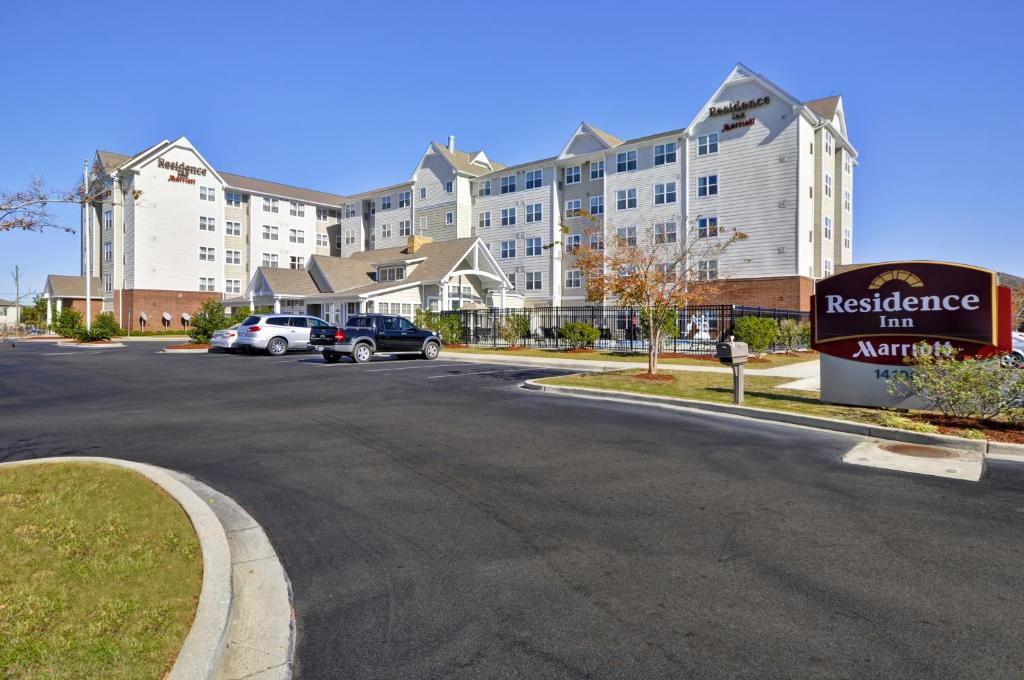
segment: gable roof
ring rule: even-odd
[[[292,198],[310,202],[337,206],[344,201],[345,197],[335,194],[302,188],[293,186],[224,172],[219,172],[221,176],[229,187],[259,194],[265,194],[287,198]]]
[[[484,174],[488,174],[496,170],[503,169],[505,165],[491,160],[483,153],[483,157],[490,166],[473,163],[474,158],[483,152],[477,151],[468,152],[460,151],[451,151],[444,145],[438,142],[431,142],[432,148],[446,158],[457,171],[476,177]]]
[[[261,266],[256,270],[264,279],[274,293],[306,296],[315,295],[321,292],[308,271],[304,269],[289,269],[265,267]]]
[[[109,171],[121,166],[133,157],[117,153],[101,150],[97,150],[96,155],[104,169]]]
[[[13,301],[5,300],[7,299],[0,298],[0,306],[14,306],[15,303]]]
[[[583,124],[610,147],[614,147],[623,143],[622,140],[607,132],[588,123],[584,122]]]
[[[836,95],[805,102],[805,105],[817,114],[830,121],[834,118],[836,111],[841,99],[840,95]]]
[[[53,298],[85,298],[86,277],[82,276],[54,275],[48,275],[45,287],[50,290]],[[102,297],[100,277],[92,277],[90,296],[97,299]]]
[[[677,136],[681,136],[686,132],[687,128],[680,128],[678,129],[647,135],[640,137],[623,141],[621,145],[635,144],[664,137]]]

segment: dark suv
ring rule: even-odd
[[[374,314],[351,316],[347,325],[341,327],[331,326],[311,328],[309,344],[314,350],[322,352],[326,362],[335,363],[343,356],[350,356],[357,363],[365,363],[371,360],[374,353],[419,354],[425,359],[432,360],[437,358],[442,348],[441,337],[433,331],[420,329],[402,316]]]

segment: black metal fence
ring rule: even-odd
[[[514,309],[461,310],[441,313],[460,316],[464,344],[478,346],[501,347],[507,344],[501,336],[500,327],[509,316],[521,315],[529,319],[529,334],[522,340],[529,346],[556,348],[568,346],[559,336],[559,329],[567,323],[585,323],[600,329],[600,338],[595,344],[595,348],[628,352],[647,351],[648,346],[640,321],[640,307],[620,307],[580,306]],[[702,305],[676,308],[676,332],[662,339],[662,351],[695,354],[714,354],[715,343],[731,335],[735,319],[746,316],[768,317],[780,321],[784,319],[807,321],[810,314],[801,311],[731,305]]]

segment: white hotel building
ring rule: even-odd
[[[579,208],[598,217],[605,237],[655,234],[663,244],[708,237],[734,228],[747,234],[714,261],[701,263],[700,275],[724,279],[720,302],[807,310],[813,281],[853,261],[852,186],[857,154],[848,139],[841,97],[801,101],[763,77],[738,64],[685,127],[626,140],[582,122],[555,156],[509,166],[491,159],[484,151],[459,151],[454,142],[429,144],[407,181],[356,194],[342,195],[308,190],[217,171],[186,138],[163,142],[132,156],[97,152],[90,180],[106,187],[102,200],[83,215],[83,233],[92,233],[92,273],[100,279],[102,305],[129,326],[145,312],[152,322],[167,312],[173,321],[213,295],[235,305],[253,303],[297,311],[304,308],[338,321],[348,312],[373,308],[399,312],[418,306],[447,309],[466,304],[549,306],[588,304],[569,246],[578,238],[600,238],[590,221],[573,215]],[[421,244],[459,240],[466,252],[443,251],[449,262],[424,266]],[[306,274],[261,276],[261,268],[304,270]],[[327,282],[326,271],[346,271],[342,284]]]

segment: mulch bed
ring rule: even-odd
[[[961,430],[974,430],[979,431],[992,441],[1019,444],[1024,444],[1024,428],[1002,422],[980,421],[969,419],[952,417],[934,413],[915,413],[910,417],[915,421],[928,423],[938,427],[940,433],[959,437]]]
[[[677,353],[663,353],[658,354],[660,358],[693,359],[705,361],[716,364],[720,363],[717,357],[713,355],[701,354]],[[761,358],[750,356],[747,363],[772,363],[768,358]]]
[[[183,343],[185,344],[171,345],[165,348],[171,350],[179,350],[202,349],[210,349],[211,345],[208,343]]]
[[[636,380],[648,382],[673,382],[677,379],[674,375],[660,374],[651,375],[644,373],[645,374],[636,374],[630,377]]]
[[[564,353],[574,354],[587,353],[594,353],[596,350],[592,348],[577,348],[575,349],[571,349],[563,350]]]

